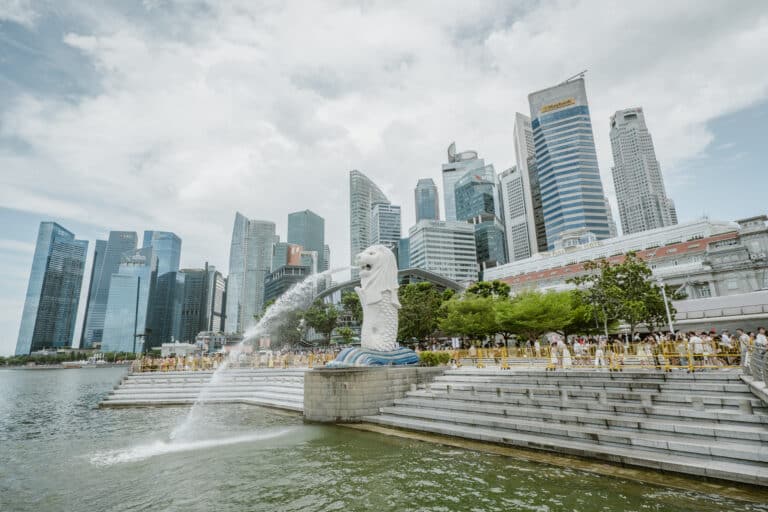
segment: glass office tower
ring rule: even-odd
[[[84,348],[89,348],[102,341],[103,332],[108,298],[112,276],[117,273],[123,257],[127,253],[131,253],[137,249],[138,236],[135,232],[119,231],[111,231],[104,247],[104,253],[103,260],[93,275],[95,283],[91,285],[93,291],[92,297],[89,301],[85,325]]]
[[[45,348],[62,348],[71,346],[73,338],[87,251],[88,241],[75,240],[75,235],[55,222],[41,222],[38,234],[15,353],[20,356]]]
[[[439,220],[439,199],[437,187],[431,178],[418,179],[417,185],[414,191],[415,202],[416,222],[423,220]]]
[[[457,181],[467,174],[470,171],[475,171],[482,170],[485,166],[484,160],[478,157],[477,151],[466,151],[459,153],[456,152],[456,147],[455,142],[448,147],[448,163],[442,165],[443,188],[445,215],[447,221],[461,220],[456,216],[455,191],[454,187]]]
[[[145,348],[158,347],[165,343],[180,339],[180,317],[183,297],[181,295],[184,285],[184,276],[179,273],[179,269],[182,240],[175,234],[169,231],[144,231],[143,247],[151,247],[158,261],[157,280],[152,301],[153,306],[150,317],[151,335],[145,342]]]
[[[388,204],[377,204],[372,207],[370,219],[371,224],[370,231],[370,244],[384,245],[395,251],[401,237],[401,211],[400,206]]]
[[[226,309],[226,331],[243,333],[256,322],[255,316],[262,312],[264,301],[264,282],[271,269],[273,245],[280,240],[275,234],[276,228],[274,222],[249,219],[237,211],[235,219],[231,244]]]
[[[145,344],[151,334],[150,317],[153,295],[157,273],[157,259],[151,247],[145,247],[123,256],[117,273],[112,276],[109,292],[101,348],[103,352],[143,352]]]
[[[358,271],[355,267],[355,256],[371,245],[370,230],[370,218],[372,207],[376,204],[391,204],[388,199],[374,182],[362,173],[354,169],[350,173],[350,259],[352,266],[352,279],[358,277]]]
[[[309,210],[299,211],[288,215],[287,239],[288,243],[302,246],[306,251],[316,251],[318,254],[318,268],[321,269],[325,268],[324,255],[325,240],[324,233],[324,218]]]
[[[602,183],[599,172],[584,79],[579,77],[529,95],[536,160],[548,248],[552,250],[564,232],[581,229],[591,232],[599,239],[606,239],[611,236]]]

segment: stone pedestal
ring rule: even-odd
[[[304,389],[304,420],[316,422],[360,422],[364,416],[379,414],[379,408],[393,405],[395,399],[404,397],[407,391],[419,384],[426,384],[445,371],[446,367],[370,367],[331,369],[321,368],[305,372]]]

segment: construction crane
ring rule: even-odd
[[[584,70],[568,78],[564,81],[559,84],[560,85],[567,83],[575,79],[579,78],[583,78],[585,74],[586,74],[588,70]]]

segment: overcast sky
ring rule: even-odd
[[[333,2],[179,1],[109,2],[0,0],[0,256],[6,284],[0,290],[0,354],[13,351],[39,222],[54,219],[91,242],[111,229],[175,231],[183,240],[182,267],[200,267],[206,260],[226,271],[232,225],[236,209],[252,218],[274,220],[284,239],[288,212],[309,208],[324,217],[334,266],[349,261],[348,172],[355,167],[377,182],[394,203],[402,205],[404,233],[414,220],[413,189],[419,177],[431,177],[439,184],[447,146],[455,139],[459,151],[474,149],[500,172],[513,164],[512,124],[515,111],[528,113],[527,93],[558,83],[584,69],[603,183],[614,207],[608,118],[616,109],[643,106],[670,194],[676,202],[681,222],[706,214],[723,221],[766,212],[768,103],[768,1],[553,2],[347,1]]]

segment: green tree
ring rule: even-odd
[[[347,326],[342,326],[344,327],[339,327],[336,331],[337,335],[338,335],[343,339],[345,343],[350,343],[354,336],[354,332],[351,328]]]
[[[440,317],[440,308],[443,302],[443,295],[436,289],[432,283],[421,282],[419,283],[410,283],[399,288],[398,294],[401,307],[399,312],[398,339],[405,341],[413,339],[424,340],[432,336],[438,328],[438,321]]]
[[[546,332],[559,331],[572,322],[574,315],[571,292],[551,292],[527,291],[519,294],[510,301],[497,301],[495,309],[496,321],[500,329],[523,336],[530,339],[536,339]]]
[[[469,294],[459,297],[455,297],[443,304],[442,309],[443,316],[439,321],[439,328],[448,335],[458,335],[475,340],[481,340],[498,332],[498,328],[494,308],[495,300],[489,297],[480,297]]]
[[[486,281],[479,281],[472,284],[467,288],[466,293],[483,297],[491,297],[507,299],[510,294],[510,287],[508,284],[498,280],[495,280],[490,282]]]
[[[325,336],[327,342],[330,342],[331,335],[338,321],[338,311],[334,305],[317,300],[308,308],[304,314],[304,318],[308,326]]]
[[[341,302],[343,310],[347,314],[358,324],[362,323],[363,314],[362,311],[362,306],[359,297],[355,291],[344,291],[341,296]]]

